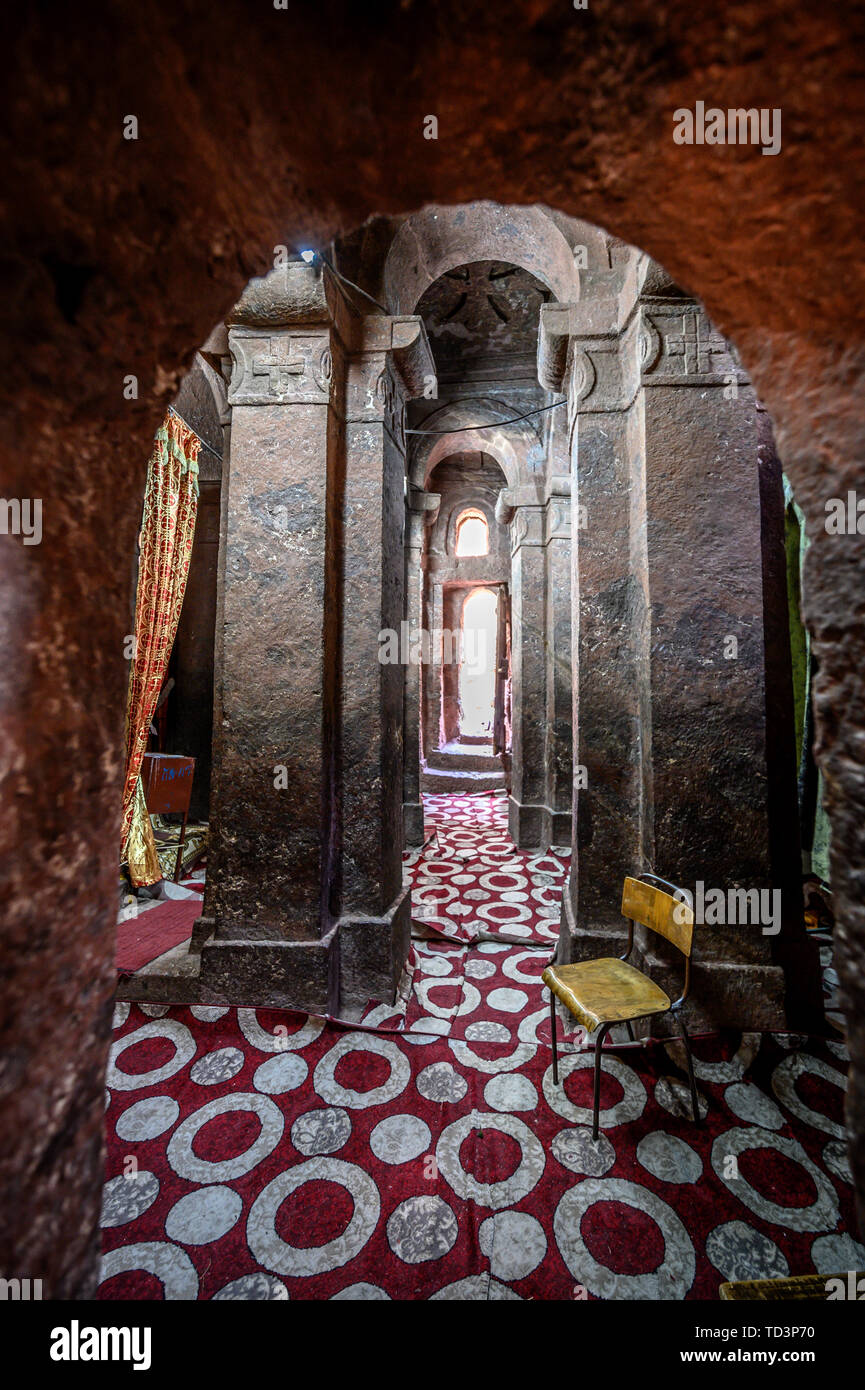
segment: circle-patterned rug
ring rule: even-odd
[[[554,948],[568,852],[525,855],[509,840],[501,797],[427,797],[427,846],[405,856],[412,887],[416,938],[398,1006],[372,1001],[358,1027],[277,1010],[118,1004],[106,1093],[108,1160],[104,1197],[102,1299],[427,1299],[714,1298],[722,1280],[863,1268],[865,1251],[853,1238],[853,1193],[843,1137],[844,1043],[778,1035],[721,1036],[694,1043],[705,1125],[694,1127],[679,1046],[604,1050],[599,1140],[591,1140],[592,1055],[563,1043],[558,1086],[552,1080],[548,994],[539,977]]]

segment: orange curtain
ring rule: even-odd
[[[140,772],[151,722],[165,677],[183,603],[193,544],[198,498],[198,457],[201,440],[171,411],[157,434],[148,470],[141,534],[135,617],[135,653],[131,669],[127,703],[126,766],[123,800],[121,857],[128,857],[133,884],[152,883],[162,877],[140,786]]]

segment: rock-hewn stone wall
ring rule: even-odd
[[[130,561],[151,434],[195,350],[281,243],[305,244],[358,224],[369,214],[486,197],[505,203],[544,202],[604,226],[650,254],[704,303],[716,328],[733,338],[776,427],[779,451],[812,530],[804,605],[817,650],[819,749],[833,822],[833,881],[839,913],[839,965],[848,1000],[853,1073],[847,1107],[861,1192],[865,1190],[865,648],[863,540],[822,530],[825,500],[864,486],[862,239],[858,184],[865,89],[859,69],[865,17],[853,0],[817,8],[773,0],[698,10],[689,0],[595,1],[573,12],[559,0],[344,3],[276,9],[157,0],[140,10],[109,1],[61,10],[22,9],[9,48],[1,158],[10,186],[3,217],[2,297],[5,313],[0,493],[43,500],[43,544],[29,548],[0,537],[0,683],[4,988],[0,1024],[4,1090],[0,1269],[44,1279],[51,1296],[88,1294],[94,1286],[101,1171],[102,1080],[110,1010]],[[774,105],[783,109],[783,150],[773,159],[755,149],[674,145],[671,113],[701,100],[723,107]],[[438,115],[438,140],[423,139],[425,115]],[[123,398],[126,376],[138,377],[138,400]],[[126,116],[138,118],[137,141],[123,139]]]

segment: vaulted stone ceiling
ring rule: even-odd
[[[506,479],[501,469],[494,459],[482,452],[463,452],[451,455],[437,464],[430,477],[429,490],[438,493],[462,496],[476,500],[485,500],[494,508],[500,490],[506,485]]]
[[[447,272],[426,290],[416,310],[423,317],[441,381],[447,382],[534,372],[540,306],[551,298],[548,289],[535,277],[515,265],[499,261],[477,261]]]

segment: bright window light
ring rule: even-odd
[[[489,553],[489,532],[487,520],[479,510],[464,511],[457,521],[456,534],[456,556],[461,557],[481,556]]]
[[[492,736],[494,716],[497,648],[498,597],[495,591],[483,587],[472,591],[463,606],[462,621],[462,648],[459,675],[459,730],[461,735],[471,737]]]

